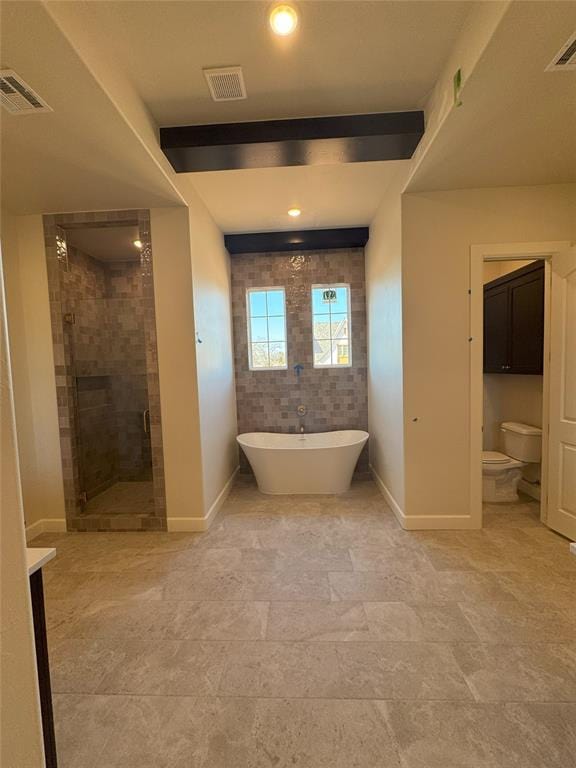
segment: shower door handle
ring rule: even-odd
[[[143,412],[143,428],[146,435],[149,431],[149,420],[150,414],[149,409],[145,409]]]

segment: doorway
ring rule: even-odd
[[[572,539],[576,538],[576,404],[575,399],[576,385],[576,249],[565,242],[472,246],[470,268],[470,360],[471,382],[470,432],[471,436],[470,467],[471,509],[474,520],[481,528],[483,515],[482,502],[482,452],[487,441],[494,438],[483,432],[485,417],[484,369],[484,286],[487,267],[493,266],[500,272],[507,262],[512,269],[524,261],[524,269],[531,271],[525,264],[544,265],[544,320],[542,344],[542,453],[540,485],[540,520],[552,529]],[[489,365],[497,364],[498,351],[492,350]],[[497,276],[493,292],[496,297],[499,280]],[[521,490],[529,490],[530,486],[523,484]]]
[[[46,217],[47,251],[63,471],[64,475],[67,530],[163,530],[166,526],[153,285],[152,258],[148,214],[145,210],[94,214],[75,214]]]

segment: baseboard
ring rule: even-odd
[[[25,530],[26,541],[28,542],[43,533],[56,533],[67,532],[66,521],[64,518],[44,518],[26,527]]]
[[[386,501],[393,511],[402,528],[406,530],[471,530],[479,528],[473,522],[471,517],[467,515],[425,515],[409,516],[405,515],[398,503],[372,465],[370,468],[374,479]]]
[[[391,508],[402,527],[406,527],[404,522],[406,518],[401,508],[375,469],[371,464],[370,466],[370,471],[374,480],[387,503]]]
[[[521,491],[532,498],[539,501],[541,498],[541,488],[540,484],[536,483],[532,483],[527,481],[521,478],[518,485],[518,490]]]
[[[214,519],[226,500],[231,490],[240,468],[238,465],[234,470],[222,489],[218,496],[211,506],[206,517],[207,523],[207,527],[210,527]]]
[[[209,509],[206,517],[167,517],[167,528],[168,532],[200,532],[208,530],[220,509],[226,500],[230,492],[240,467],[236,467],[232,474]]]

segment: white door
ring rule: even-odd
[[[550,361],[550,399],[548,469],[548,513],[547,522],[550,527],[572,540],[576,540],[576,245],[565,251],[555,255],[552,260]]]

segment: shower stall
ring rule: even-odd
[[[148,211],[130,211],[109,213],[45,216],[48,268],[67,523],[68,530],[163,530],[166,526],[151,245]]]

